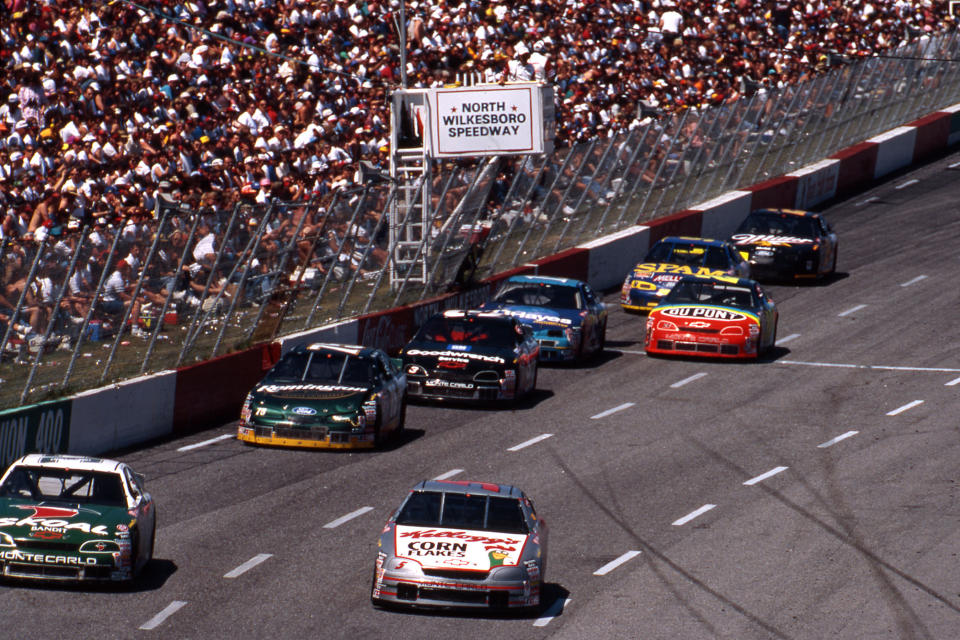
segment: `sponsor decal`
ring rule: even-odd
[[[35,538],[49,540],[53,540],[62,539],[63,535],[62,531],[43,528],[34,528],[31,532],[30,536]]]
[[[461,358],[465,358],[469,360],[475,360],[483,362],[498,363],[504,363],[505,361],[503,357],[472,353],[459,353],[456,357]],[[449,358],[451,354],[447,351],[411,349],[405,353],[409,356],[422,356],[444,358]]]
[[[455,389],[474,389],[475,387],[474,383],[466,382],[451,381],[440,379],[429,379],[424,383],[426,387],[448,388]]]
[[[18,550],[0,552],[0,559],[8,561],[25,562],[48,564],[57,564],[78,566],[93,565],[97,565],[97,559],[94,557],[85,558],[72,556],[64,556],[31,552]]]
[[[636,266],[634,271],[636,276],[641,277],[648,277],[653,274],[663,274],[675,276],[692,275],[708,277],[714,277],[729,276],[724,270],[716,270],[705,267],[698,267],[694,268],[686,265],[679,265],[664,263],[643,263]],[[663,276],[655,278],[659,281],[663,280]]]
[[[454,344],[450,344],[447,348],[453,351],[470,351],[472,347],[469,345]]]
[[[292,413],[303,416],[312,416],[317,414],[317,410],[311,407],[298,406],[291,409]]]
[[[463,558],[467,552],[467,543],[463,542],[429,541],[411,541],[407,543],[406,555],[415,557],[436,556],[440,556],[458,558]]]
[[[736,234],[732,236],[732,240],[735,244],[740,245],[766,243],[774,245],[811,244],[816,241],[811,238],[807,238],[791,236],[785,236],[765,234]]]
[[[669,307],[657,310],[661,315],[678,318],[704,318],[716,321],[727,322],[741,321],[747,319],[747,315],[723,308],[707,307],[703,306],[691,307],[684,306],[682,307]]]
[[[347,346],[322,343],[317,343],[309,346],[308,349],[314,351],[329,350],[344,353],[351,355],[358,356],[363,348],[359,347]]]
[[[273,393],[295,391],[341,392],[357,393],[362,392],[366,392],[367,388],[362,387],[339,385],[298,384],[294,385],[283,385],[272,384],[268,385],[261,385],[255,391],[266,393]]]
[[[31,527],[32,532],[45,532],[62,534],[71,530],[77,530],[98,535],[108,535],[107,527],[103,525],[93,525],[88,522],[70,522],[66,519],[74,517],[79,513],[78,509],[30,505],[16,505],[16,508],[33,511],[31,515],[19,519],[15,517],[0,517],[0,527],[12,526],[21,527]]]
[[[519,563],[522,550],[526,541],[526,536],[453,529],[419,528],[403,526],[397,526],[396,531],[398,556],[414,558],[423,566],[457,566],[470,569],[485,570],[495,566],[513,566]]]
[[[508,309],[503,309],[509,314],[520,319],[529,321],[536,324],[553,325],[566,327],[571,325],[573,321],[569,319],[558,316],[526,311]]]

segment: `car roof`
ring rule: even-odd
[[[320,342],[307,345],[301,345],[297,350],[304,351],[334,351],[365,358],[374,354],[379,349],[358,345],[354,345],[334,343],[318,343]]]
[[[504,497],[520,498],[524,494],[519,489],[511,485],[504,484],[470,481],[440,480],[424,480],[417,484],[411,491],[424,491]]]
[[[35,453],[25,455],[13,463],[17,465],[22,465],[36,467],[67,469],[82,471],[117,472],[125,465],[121,462],[111,459],[61,454],[51,454]]]
[[[774,215],[783,214],[792,215],[800,217],[816,217],[820,214],[813,212],[804,210],[781,208],[783,209],[760,209],[752,211],[750,215],[757,214],[767,214]]]
[[[565,286],[579,286],[582,281],[571,278],[531,275],[516,275],[508,278],[505,282],[535,283],[533,284],[551,284]]]
[[[720,240],[709,238],[678,236],[667,236],[657,242],[662,243],[687,244],[692,244],[704,246],[710,246],[721,247],[729,243],[724,240]]]

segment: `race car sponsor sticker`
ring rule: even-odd
[[[363,387],[340,385],[298,384],[269,384],[257,387],[256,391],[266,393],[272,393],[296,391],[338,392],[361,393],[369,390]]]
[[[427,379],[424,384],[426,387],[437,388],[464,389],[474,389],[475,387],[474,383],[468,382],[451,381],[442,379]]]
[[[732,241],[737,245],[757,244],[764,243],[775,245],[810,244],[815,242],[814,238],[809,238],[764,234],[748,234],[736,234],[732,236]]]
[[[713,321],[726,322],[732,322],[741,321],[746,319],[750,316],[724,308],[700,306],[680,306],[678,307],[668,307],[658,310],[660,315],[677,318],[705,318]]]
[[[481,531],[455,529],[415,527],[398,525],[395,532],[395,550],[397,557],[414,559],[425,568],[435,568],[457,566],[465,569],[486,570],[496,566],[513,566],[519,563],[527,536]],[[450,560],[456,560],[455,566]]]
[[[507,308],[503,310],[507,313],[522,320],[526,320],[535,324],[560,326],[565,327],[573,324],[572,319],[563,318],[559,316],[533,312],[517,310]]]
[[[495,363],[505,363],[504,358],[497,356],[485,355],[483,354],[462,352],[457,354],[457,357],[484,362]],[[413,356],[442,357],[450,357],[449,351],[410,349],[404,355]]]

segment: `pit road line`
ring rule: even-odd
[[[606,564],[594,572],[594,576],[602,576],[607,574],[636,556],[641,554],[641,551],[637,550],[630,550],[614,560]]]
[[[223,576],[225,578],[230,579],[238,577],[247,571],[258,565],[273,556],[270,554],[259,554],[230,571]]]
[[[832,439],[818,445],[817,444],[818,448],[826,448],[831,446],[839,442],[855,435],[859,433],[859,432],[855,430],[851,430]]]
[[[595,415],[590,418],[594,420],[603,418],[613,414],[630,408],[636,405],[635,403],[627,402],[602,412]]]
[[[345,515],[324,525],[324,528],[332,529],[341,525],[348,521],[373,510],[373,506],[365,506],[355,511]]]
[[[706,376],[708,374],[704,372],[700,372],[692,375],[686,378],[674,383],[669,386],[672,388],[679,388],[689,383]]]
[[[914,400],[898,408],[891,411],[886,414],[888,416],[895,416],[919,405],[925,401],[923,400]]]
[[[671,523],[674,526],[681,526],[716,507],[718,505],[712,504],[705,504],[694,511],[678,519]]]
[[[434,478],[435,481],[439,481],[448,479],[461,473],[465,470],[462,469],[453,469]]]
[[[212,444],[224,440],[237,437],[235,433],[231,433],[229,434],[225,434],[197,443],[181,447],[175,450],[178,452],[182,452],[191,450]]]
[[[514,452],[537,443],[546,439],[553,436],[555,434],[543,434],[536,437],[509,448],[506,450],[509,451]]]
[[[169,617],[188,603],[184,601],[173,601],[159,613],[139,627],[140,630],[152,630],[160,625]]]
[[[544,615],[536,620],[533,624],[533,626],[540,627],[546,626],[548,624],[564,610],[567,605],[571,602],[571,598],[567,597],[567,598],[556,600],[552,606],[546,611]]]
[[[773,469],[744,482],[743,484],[747,486],[751,486],[758,483],[783,471],[789,468],[785,466],[778,466]]]

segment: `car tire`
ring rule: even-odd
[[[534,369],[532,381],[529,389],[526,395],[532,395],[536,391],[537,385],[538,376],[539,368],[538,363],[534,363]]]
[[[395,431],[395,436],[400,436],[405,430],[405,426],[407,407],[407,397],[405,393],[401,401],[400,416]]]
[[[775,323],[771,340],[764,350],[764,355],[768,354],[772,352],[776,344],[778,327],[778,320],[776,320]]]
[[[377,418],[374,427],[374,449],[379,449],[383,446],[382,427],[382,422],[381,418],[382,414],[378,407]]]
[[[604,321],[600,329],[597,348],[594,355],[598,357],[602,355],[605,349],[606,337],[607,323],[608,322]]]

